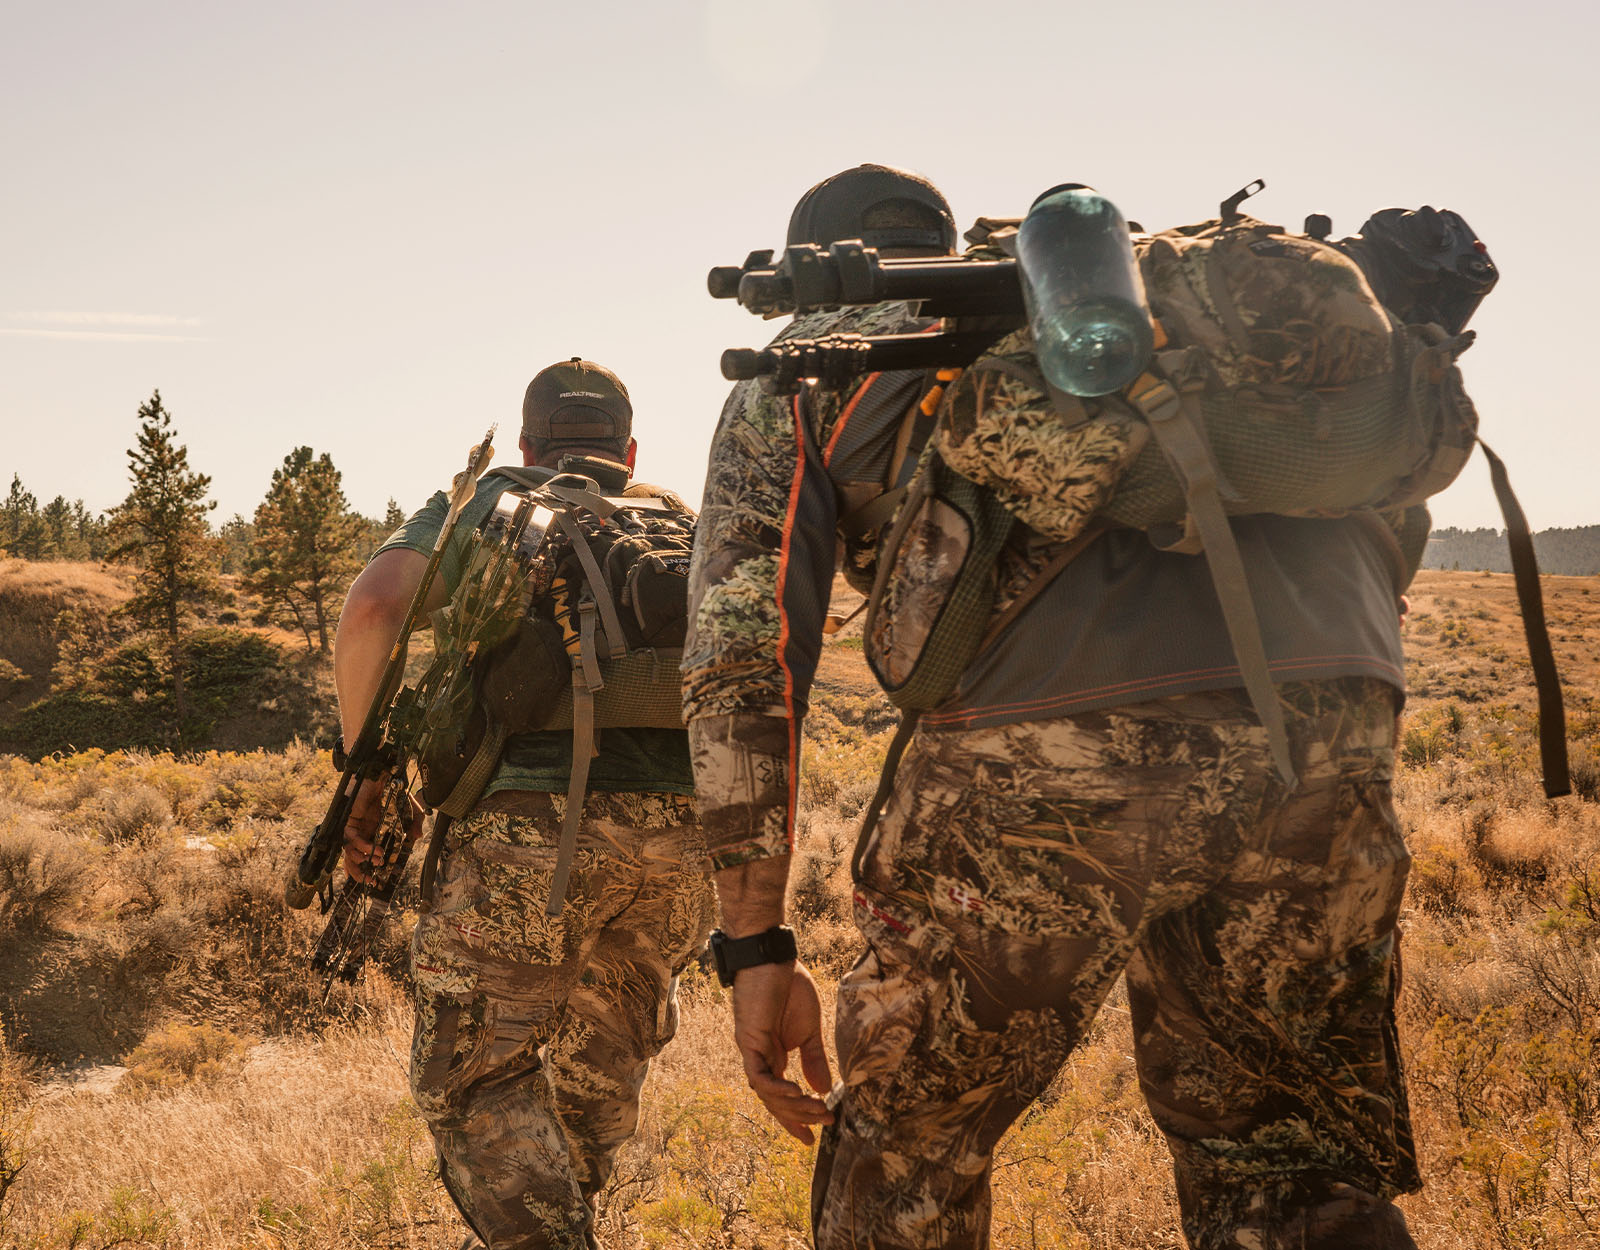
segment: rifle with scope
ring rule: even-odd
[[[923,316],[945,319],[946,328],[937,333],[872,336],[841,334],[783,340],[763,349],[730,349],[721,355],[721,373],[730,381],[759,379],[770,393],[794,393],[808,378],[829,389],[843,388],[871,372],[963,366],[975,360],[1002,335],[1026,323],[1017,261],[1005,255],[888,259],[859,240],[843,240],[826,248],[812,244],[789,246],[775,264],[772,250],[750,252],[743,265],[712,268],[707,287],[713,298],[732,299],[756,315],[799,314],[894,301],[916,302]],[[980,221],[997,236],[1015,222]]]
[[[886,258],[860,240],[788,246],[776,262],[772,251],[753,251],[741,266],[712,269],[707,287],[714,298],[732,298],[756,314],[806,313],[890,302],[914,304],[920,316],[943,321],[934,333],[870,336],[840,333],[811,338],[783,338],[761,351],[734,349],[722,354],[722,372],[730,381],[758,379],[769,393],[794,393],[808,379],[827,389],[844,389],[868,372],[966,367],[1011,331],[1031,323],[1042,369],[1052,385],[1071,395],[1096,396],[1120,389],[1146,368],[1155,341],[1131,235],[1144,232],[1091,187],[1065,182],[1039,195],[1024,218],[980,218],[966,236],[975,247],[965,255],[928,258]],[[1222,221],[1240,216],[1239,205],[1266,185],[1259,178],[1220,203]]]

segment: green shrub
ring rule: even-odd
[[[171,736],[165,720],[150,707],[96,692],[81,690],[66,690],[48,696],[24,708],[15,721],[14,731],[21,745],[35,755],[72,751],[95,744],[159,746]]]
[[[222,693],[230,699],[244,692],[259,692],[262,687],[274,685],[282,673],[284,657],[281,647],[261,636],[241,629],[218,626],[198,630],[188,636],[184,644],[190,683],[195,692]]]
[[[214,1083],[237,1068],[248,1046],[246,1041],[226,1030],[207,1024],[195,1025],[177,1024],[149,1037],[130,1054],[123,1081],[131,1087],[149,1093],[168,1092],[194,1083],[205,1084]]]
[[[93,687],[107,694],[123,697],[133,697],[142,692],[147,697],[164,691],[171,682],[170,665],[163,643],[148,635],[133,640],[114,650],[100,662],[92,679]]]

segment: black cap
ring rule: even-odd
[[[815,244],[826,247],[840,240],[860,238],[868,246],[883,249],[914,249],[947,254],[955,249],[956,233],[953,216],[945,198],[931,182],[915,173],[875,164],[863,164],[831,176],[809,189],[794,208],[788,228],[787,245]]]

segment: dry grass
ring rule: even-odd
[[[301,971],[316,920],[282,909],[281,874],[324,800],[326,762],[308,749],[194,757],[94,752],[32,764],[0,757],[0,1142],[0,1249],[103,1247],[455,1248],[463,1230],[435,1178],[429,1145],[404,1090],[409,1024],[401,932],[359,989],[319,1007],[320,987]],[[1427,1188],[1403,1201],[1422,1250],[1575,1250],[1600,1243],[1600,878],[1600,795],[1546,802],[1535,777],[1531,686],[1508,576],[1424,572],[1407,628],[1413,690],[1397,799],[1416,858],[1404,922],[1402,1029]],[[695,972],[683,986],[681,1033],[650,1074],[640,1127],[599,1207],[604,1244],[639,1250],[805,1246],[810,1156],[776,1130],[745,1090],[730,1044],[726,995]],[[1104,1246],[1181,1247],[1166,1151],[1138,1096],[1121,987],[1049,1092],[1001,1145],[995,1172],[995,1245],[1079,1250]],[[891,718],[850,645],[829,648],[807,747],[807,772],[792,899],[805,954],[828,991],[856,953],[846,907],[849,854]],[[1600,580],[1549,579],[1549,613],[1564,669],[1578,778],[1600,779],[1600,657],[1590,643],[1600,626]]]

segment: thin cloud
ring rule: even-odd
[[[121,331],[62,330],[26,329],[0,327],[0,336],[14,336],[69,340],[132,341],[203,342],[210,340],[204,337]]]
[[[201,324],[201,318],[147,313],[115,313],[80,311],[26,311],[10,313],[9,320],[46,325],[69,326],[113,326],[152,328],[196,327]]]

